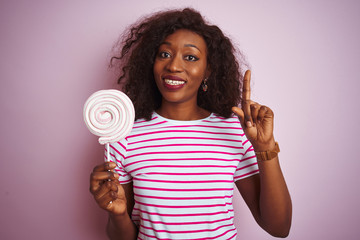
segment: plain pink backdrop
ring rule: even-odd
[[[281,146],[280,160],[293,200],[293,224],[289,239],[359,239],[359,210],[360,194],[358,184],[359,156],[359,115],[360,19],[360,3],[356,1],[247,1],[220,1],[198,0],[168,1],[164,0],[148,1],[83,1],[79,0],[65,1],[21,1],[1,0],[0,5],[0,105],[1,109],[0,222],[0,239],[105,239],[106,213],[98,208],[88,190],[89,174],[94,166],[103,161],[103,148],[85,126],[82,119],[82,108],[87,97],[96,90],[116,87],[116,74],[107,69],[111,48],[124,28],[145,14],[171,7],[191,6],[201,11],[209,20],[222,28],[234,41],[246,55],[253,73],[253,99],[269,106],[275,111],[276,123],[275,135]],[[236,222],[239,233],[238,239],[273,239],[257,226],[238,193],[235,198]]]

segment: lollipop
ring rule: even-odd
[[[108,90],[101,90],[94,93],[89,97],[85,103],[83,111],[84,121],[90,132],[99,137],[99,144],[106,144],[108,162],[109,160],[109,143],[120,141],[128,135],[132,129],[135,117],[135,112],[133,104],[126,94],[117,90],[112,89]]]

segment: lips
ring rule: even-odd
[[[165,76],[161,79],[163,79],[164,86],[169,90],[177,90],[182,88],[186,83],[186,81],[181,78],[176,76],[172,76],[168,75],[169,76]]]

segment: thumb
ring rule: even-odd
[[[232,112],[236,115],[237,115],[239,119],[242,126],[246,126],[244,124],[244,113],[242,109],[238,107],[232,107]]]

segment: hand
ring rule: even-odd
[[[255,102],[250,99],[250,84],[251,74],[250,70],[247,70],[244,77],[242,97],[242,108],[237,107],[233,107],[232,110],[239,118],[243,129],[247,137],[252,144],[255,151],[263,151],[272,150],[275,146],[275,142],[273,134],[273,128],[274,116],[273,112],[269,107],[259,104]]]
[[[115,215],[121,215],[127,213],[127,209],[125,193],[123,188],[118,181],[119,175],[113,172],[113,170],[116,166],[116,164],[112,162],[106,162],[95,167],[90,177],[90,191],[93,195],[96,201],[100,207]]]

